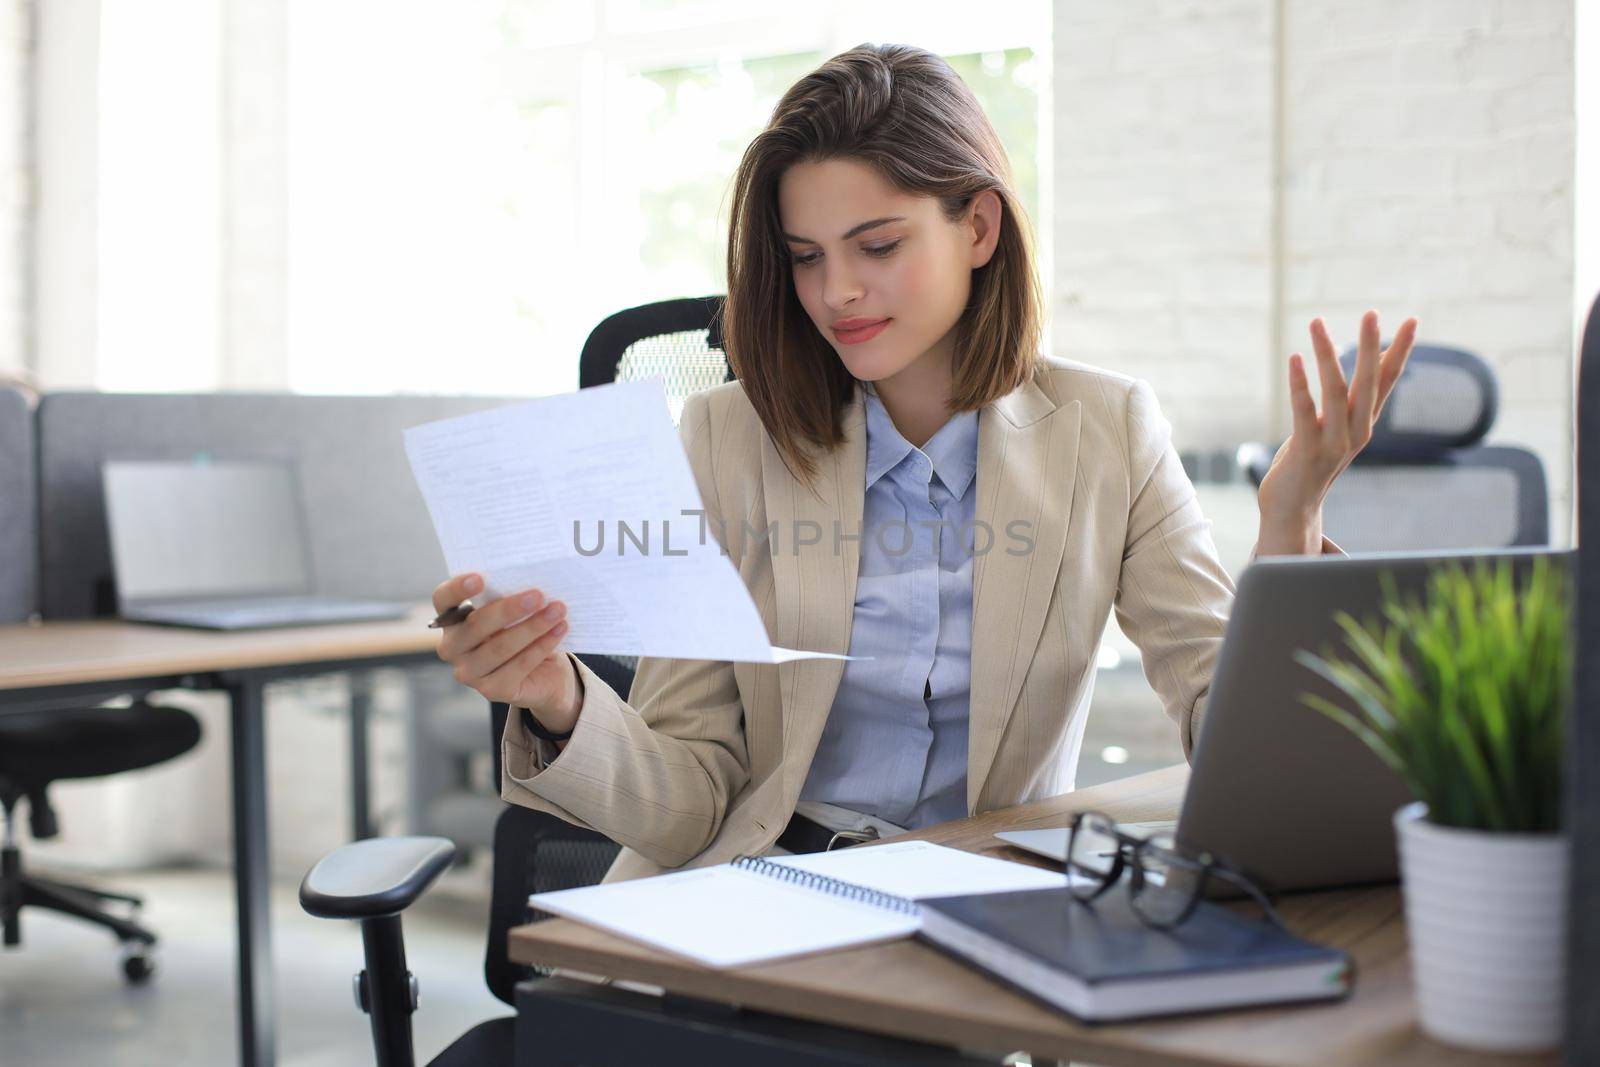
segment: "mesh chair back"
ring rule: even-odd
[[[734,378],[722,347],[721,321],[722,295],[668,300],[625,309],[608,317],[592,330],[581,353],[580,388],[658,376],[663,379],[670,412],[675,425],[689,396]],[[623,685],[612,682],[618,692],[627,696],[638,657],[607,656],[627,674]]]
[[[1476,354],[1458,348],[1418,345],[1413,348],[1404,372],[1375,424],[1373,437],[1363,455],[1370,458],[1388,453],[1427,452],[1469,447],[1482,439],[1493,423],[1498,409],[1498,387],[1491,368]],[[1339,357],[1347,380],[1353,379],[1357,351],[1353,346]]]
[[[485,981],[492,993],[507,1004],[514,1004],[514,985],[535,975],[549,973],[549,969],[520,965],[510,960],[507,947],[509,931],[516,926],[553,917],[526,905],[528,894],[591,885],[600,881],[620,849],[615,843],[547,813],[509,804],[497,820],[494,847],[494,869],[489,935],[485,956]]]
[[[1532,452],[1512,447],[1480,447],[1407,460],[1377,459],[1354,463],[1339,476],[1324,501],[1324,529],[1327,536],[1348,552],[1479,549],[1548,543],[1547,487],[1542,464]]]
[[[688,396],[734,378],[725,356],[720,328],[721,296],[669,300],[627,309],[605,318],[591,333],[581,355],[580,388],[620,381],[631,381],[661,376],[675,423]]]

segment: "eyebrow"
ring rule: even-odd
[[[892,222],[905,221],[905,216],[890,216],[863,222],[858,224],[842,235],[841,240],[847,240],[867,230]],[[817,244],[814,240],[784,233],[784,237],[787,241],[800,243]]]

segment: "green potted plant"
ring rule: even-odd
[[[1467,569],[1457,562],[1433,572],[1422,599],[1401,600],[1391,581],[1385,587],[1381,619],[1359,623],[1346,612],[1336,617],[1352,656],[1348,660],[1302,652],[1296,658],[1349,698],[1355,712],[1313,693],[1303,694],[1304,702],[1349,728],[1405,780],[1417,800],[1396,812],[1395,821],[1420,1023],[1425,1033],[1452,1044],[1486,1050],[1531,1051],[1554,1048],[1561,1038],[1565,971],[1568,841],[1561,831],[1563,722],[1571,695],[1572,653],[1571,601],[1565,571],[1538,555],[1519,582],[1507,557]]]

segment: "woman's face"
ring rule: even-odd
[[[857,380],[882,381],[915,364],[949,373],[954,331],[970,295],[972,271],[991,258],[999,233],[1000,199],[992,190],[977,195],[960,221],[947,221],[936,197],[907,194],[892,187],[872,168],[850,159],[792,165],[779,180],[779,215],[787,242],[796,292],[808,315]]]

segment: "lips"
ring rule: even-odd
[[[862,343],[878,335],[893,320],[889,319],[872,320],[866,319],[850,319],[834,324],[833,331],[841,343],[848,344]]]

